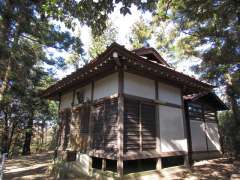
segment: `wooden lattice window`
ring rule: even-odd
[[[80,126],[80,133],[83,134],[87,134],[89,131],[89,126],[90,110],[90,106],[88,105],[84,105],[80,108],[79,112]]]
[[[117,98],[115,98],[110,100],[106,100],[99,102],[94,105],[94,110],[92,116],[92,124],[93,122],[92,129],[92,148],[95,149],[104,149],[106,153],[107,152],[115,153],[117,150],[117,119],[118,103]]]
[[[188,109],[189,119],[192,120],[200,121],[204,121],[203,116],[203,109],[201,105],[196,103],[189,103],[188,105]]]
[[[151,104],[149,104],[141,103],[141,114],[140,112],[141,118],[141,124],[142,128],[141,128],[142,146],[142,150],[155,149],[156,147],[156,120],[155,116],[156,112],[155,113],[156,109],[155,105]]]
[[[84,102],[84,92],[82,91],[79,91],[76,93],[77,101],[78,104],[83,104]]]
[[[204,111],[204,118],[206,122],[216,122],[216,111],[211,108],[205,106]]]
[[[213,109],[204,104],[198,103],[189,103],[188,105],[188,109],[189,119],[191,120],[211,122],[216,122],[216,111]]]
[[[148,150],[157,148],[156,147],[156,108],[155,104],[149,103],[143,101],[126,99],[125,101],[124,112],[124,147],[125,151],[133,150],[140,151]]]

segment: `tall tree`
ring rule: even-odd
[[[104,51],[107,47],[108,46],[112,43],[117,40],[117,33],[118,33],[117,29],[112,22],[108,21],[107,26],[107,27],[101,35],[96,35],[92,34],[91,46],[90,46],[89,50],[89,54],[92,59],[96,58],[96,57]]]
[[[133,49],[140,48],[146,45],[147,45],[147,40],[150,40],[153,32],[153,29],[151,25],[142,18],[144,17],[142,17],[135,23],[134,23],[131,29],[130,36],[129,40],[131,44]]]
[[[166,0],[160,0],[157,7],[158,7],[154,22],[167,21],[172,20],[176,25],[176,34],[174,38],[184,54],[187,55],[200,57],[203,61],[192,69],[196,72],[200,73],[202,78],[211,82],[216,85],[225,86],[228,101],[232,108],[233,116],[235,120],[235,127],[239,127],[240,127],[240,103],[240,92],[239,88],[240,84],[240,48],[239,44],[240,40],[240,2],[232,0],[222,0],[208,1],[174,0],[170,1]],[[240,151],[240,140],[235,141],[235,150]],[[237,128],[235,130],[235,137],[237,137],[238,132]]]
[[[19,37],[30,39],[34,42],[41,44],[47,47],[52,47],[62,49],[74,48],[76,53],[81,53],[81,45],[79,37],[73,37],[70,33],[59,31],[59,27],[57,27],[52,24],[53,20],[60,21],[65,24],[66,27],[74,30],[75,24],[72,20],[77,19],[80,23],[85,24],[91,27],[94,35],[99,34],[106,28],[106,21],[108,18],[108,14],[114,10],[115,4],[121,1],[81,1],[55,0],[33,1],[27,1],[23,0],[17,1],[6,0],[4,1],[0,1],[0,51],[1,73],[0,101],[3,100],[4,93],[8,90],[11,73],[13,69],[12,66],[17,63],[12,50],[19,42]],[[145,10],[152,10],[155,6],[155,1],[148,2],[134,1],[134,0],[121,2],[122,7],[120,9],[120,13],[124,14],[130,13],[130,8],[132,4],[136,5],[139,8]]]
[[[43,113],[41,109],[47,104],[42,102],[38,96],[38,87],[43,75],[41,67],[45,63],[52,65],[60,65],[62,60],[49,58],[45,55],[44,50],[50,47],[62,50],[70,51],[76,54],[82,55],[83,51],[81,41],[79,36],[74,36],[71,32],[75,27],[77,20],[80,24],[84,24],[91,27],[94,35],[101,34],[106,27],[106,21],[108,18],[108,14],[114,10],[115,4],[121,1],[85,1],[51,0],[35,1],[31,0],[27,1],[23,0],[5,0],[0,2],[0,126],[3,130],[1,138],[2,148],[2,152],[8,152],[11,146],[16,127],[20,131],[21,136],[17,136],[13,144],[18,144],[17,140],[24,144],[23,149],[23,154],[30,154],[30,145],[32,137],[34,121],[40,117],[36,114]],[[130,8],[133,3],[140,9],[145,10],[153,10],[155,5],[155,1],[144,3],[134,0],[121,2],[120,13],[125,14],[130,13]],[[60,22],[68,29],[64,32],[60,26],[56,25],[55,22]],[[20,140],[24,137],[24,142]]]

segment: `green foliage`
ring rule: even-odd
[[[98,36],[94,36],[94,34],[93,33],[92,38],[91,45],[89,49],[89,54],[92,59],[94,59],[95,58],[105,50],[106,50],[107,46],[108,46],[114,42],[117,38],[117,33],[118,33],[117,29],[113,24],[112,22],[108,22],[107,27],[102,34],[103,35]]]
[[[144,46],[144,43],[146,43],[146,41],[151,39],[152,33],[153,31],[152,26],[151,26],[141,17],[139,21],[138,21],[133,25],[131,29],[130,38],[129,40],[131,44],[133,49],[140,48]]]
[[[64,50],[72,53],[68,60],[77,68],[79,61],[84,55],[80,35],[75,35],[71,33],[75,30],[77,24],[83,24],[92,28],[93,35],[97,37],[106,29],[107,25],[108,14],[113,12],[115,6],[119,1],[81,1],[56,0],[34,1],[27,1],[23,0],[15,1],[6,0],[0,2],[0,109],[1,151],[16,154],[23,148],[24,153],[30,153],[30,144],[37,128],[41,130],[41,139],[44,139],[44,128],[57,123],[57,104],[40,98],[41,91],[49,86],[57,80],[52,78],[52,73],[44,71],[42,67],[46,64],[54,66],[63,66],[64,63],[61,57],[53,58],[46,55],[44,50],[51,47],[61,51]],[[155,1],[144,3],[134,0],[121,2],[120,12],[125,15],[130,12],[130,8],[132,4],[143,10],[153,10],[155,5]],[[58,23],[63,24],[67,30],[62,30]],[[41,141],[40,145],[44,145]],[[109,38],[105,36],[104,39]]]
[[[166,21],[172,20],[176,25],[176,29],[180,34],[181,36],[178,40],[178,44],[185,54],[197,56],[203,59],[202,63],[194,70],[203,72],[203,78],[214,81],[217,85],[222,83],[221,79],[224,80],[224,73],[228,73],[227,71],[235,64],[240,62],[240,56],[238,44],[240,36],[238,34],[240,26],[239,20],[239,4],[235,1],[197,1],[197,2],[189,0],[185,1],[171,1],[161,0],[158,4],[157,14],[154,20],[157,22],[161,20]],[[223,67],[225,68],[223,73]]]
[[[160,34],[158,40],[160,48],[172,49],[179,54],[177,55],[188,57],[195,56],[201,58],[202,62],[198,65],[194,66],[192,70],[201,75],[201,78],[216,85],[224,87],[227,98],[228,104],[232,107],[232,111],[224,113],[220,116],[221,124],[225,138],[225,145],[233,151],[235,155],[240,153],[240,135],[237,130],[240,126],[240,93],[239,89],[240,85],[240,76],[239,72],[240,68],[240,49],[239,44],[240,38],[239,34],[240,30],[240,4],[238,1],[228,0],[204,1],[180,0],[175,0],[171,1],[165,0],[159,0],[157,7],[156,14],[154,17],[154,25],[156,26],[169,22],[174,25],[171,31],[165,29],[167,32],[169,39],[163,37],[166,32]]]
[[[235,119],[234,121],[233,113],[230,111],[226,112],[222,112],[220,113],[218,118],[219,120],[220,132],[222,136],[223,149],[225,154],[231,156],[237,156],[237,155],[240,150],[240,134],[239,130],[240,126],[235,124]]]

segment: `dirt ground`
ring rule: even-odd
[[[49,168],[52,162],[51,157],[52,159],[52,153],[43,153],[41,154],[34,154],[34,155],[17,158],[7,160],[3,180],[18,180],[23,179],[30,180],[43,180],[48,179],[50,180],[55,179],[49,175]],[[178,177],[177,179],[197,180],[212,179],[230,179],[230,176],[234,173],[240,173],[240,165],[234,165],[232,160],[224,158],[209,160],[200,161],[195,163],[191,170],[187,171],[179,172],[174,175]],[[78,178],[81,179],[83,178]]]

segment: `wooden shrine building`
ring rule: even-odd
[[[160,169],[171,165],[188,164],[195,160],[221,156],[221,145],[218,130],[217,111],[228,109],[212,91],[213,86],[176,71],[152,48],[142,48],[131,51],[114,42],[106,51],[88,64],[72,73],[44,91],[43,97],[59,101],[59,113],[61,121],[59,122],[57,157],[66,161],[76,161],[85,167],[84,171],[87,175],[93,169],[98,169],[114,171],[121,177],[128,172],[150,169]]]

